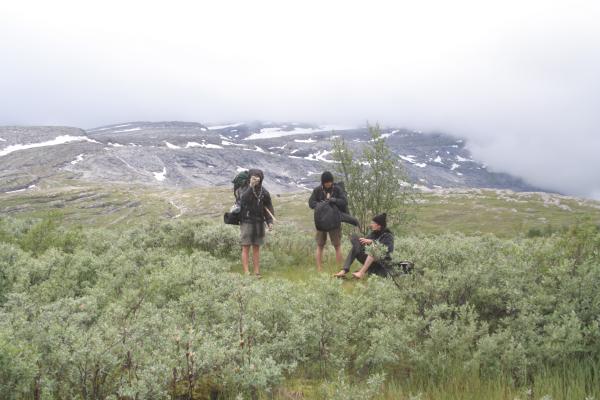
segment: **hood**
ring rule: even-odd
[[[263,171],[259,169],[250,169],[248,172],[248,176],[258,176],[260,179],[260,184],[262,184],[264,177]]]

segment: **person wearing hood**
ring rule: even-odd
[[[313,190],[308,202],[310,208],[314,210],[320,202],[328,202],[338,207],[338,209],[344,209],[347,205],[347,200],[344,191],[338,186],[334,184],[334,178],[332,172],[326,171],[321,174],[321,184]],[[316,235],[317,248],[316,253],[316,259],[317,269],[320,273],[322,270],[322,258],[323,252],[328,236],[336,252],[336,260],[340,265],[343,260],[343,256],[341,252],[341,227],[330,231],[321,231],[317,230]]]
[[[381,263],[391,261],[391,254],[394,249],[394,238],[393,234],[387,227],[387,214],[383,213],[372,218],[370,225],[371,233],[366,237],[359,237],[355,235],[351,238],[352,247],[344,264],[343,269],[333,276],[342,278],[350,271],[350,267],[354,260],[357,260],[363,264],[359,271],[351,274],[358,279],[362,279],[366,273],[371,273],[383,276],[387,276],[386,268]],[[373,243],[375,241],[387,246],[387,253],[383,260],[379,261],[371,256],[366,254],[365,250],[365,246]]]
[[[240,240],[242,248],[242,264],[244,273],[249,275],[249,259],[250,247],[252,247],[253,273],[260,278],[260,246],[264,244],[265,232],[265,223],[270,231],[273,226],[274,211],[270,194],[263,185],[264,175],[262,171],[257,169],[250,169],[248,173],[249,177],[249,185],[240,192],[240,228],[241,236]]]

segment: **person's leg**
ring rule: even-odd
[[[368,255],[367,256],[363,265],[359,271],[352,274],[355,278],[362,279],[367,272],[370,267],[372,266],[375,261],[375,260],[372,256]]]
[[[359,241],[358,235],[353,235],[351,238],[352,247],[347,257],[342,269],[337,273],[333,276],[339,277],[343,277],[349,271],[350,267],[353,262],[360,254],[363,250],[362,246]]]
[[[316,234],[316,241],[317,245],[316,254],[316,259],[317,271],[320,272],[322,271],[322,260],[324,248],[327,238],[327,232],[317,231]]]
[[[341,245],[336,245],[338,246],[334,246],[336,254],[336,261],[339,265],[340,264],[343,262],[343,256],[341,250]]]
[[[242,261],[243,271],[246,275],[247,274],[249,273],[249,250],[250,246],[246,245],[242,245]]]
[[[343,256],[341,252],[341,228],[329,232],[329,236],[336,253],[336,263],[341,264],[343,260]]]
[[[322,272],[322,261],[324,246],[317,245],[316,256],[317,271],[320,272]]]
[[[260,256],[260,246],[258,245],[252,245],[253,258],[253,262],[254,274],[259,276],[260,272],[259,258]]]

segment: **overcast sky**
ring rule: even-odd
[[[0,124],[58,124],[89,128],[106,124],[139,120],[180,120],[204,122],[227,122],[253,119],[363,125],[367,121],[425,131],[438,130],[467,138],[472,153],[493,169],[521,176],[532,184],[570,194],[600,198],[600,6],[598,1],[459,1],[280,1],[63,1],[17,1],[0,4]]]

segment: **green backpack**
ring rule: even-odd
[[[249,181],[249,173],[248,169],[243,171],[239,172],[232,181],[233,185],[234,195],[238,189],[248,185]]]
[[[239,196],[241,191],[239,189],[246,187],[249,183],[249,170],[245,170],[240,172],[236,175],[232,181],[233,185],[234,185],[233,189],[235,201],[229,212],[224,213],[224,220],[225,224],[240,225],[240,213],[241,209],[240,200]]]

